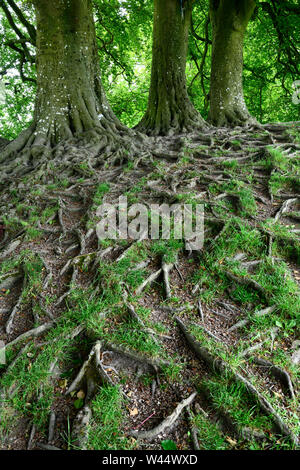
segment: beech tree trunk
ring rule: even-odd
[[[92,7],[92,0],[33,0],[36,11],[37,33],[37,92],[33,124],[6,148],[5,152],[19,152],[25,148],[30,148],[35,154],[39,154],[43,149],[55,146],[59,141],[88,133],[90,138],[109,139],[120,129],[124,129],[113,113],[105,97],[101,82]]]
[[[165,135],[205,126],[204,121],[196,110],[188,97],[185,73],[189,31],[194,0],[154,0],[154,16],[152,62],[151,83],[146,113],[137,128],[150,135]]]
[[[257,122],[250,115],[244,99],[243,86],[243,49],[244,37],[248,23],[254,11],[256,4],[255,0],[210,0],[210,14],[213,33],[211,77],[210,94],[210,104],[209,119],[215,126],[228,126],[243,125]]]

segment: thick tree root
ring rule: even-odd
[[[267,297],[267,293],[265,289],[253,279],[243,276],[244,277],[238,276],[237,276],[228,271],[226,271],[226,275],[229,279],[238,284],[247,286],[257,291],[265,298]]]
[[[105,349],[116,353],[122,355],[126,356],[131,359],[142,364],[145,364],[153,368],[156,373],[159,369],[160,371],[163,366],[170,366],[170,362],[166,361],[167,360],[151,358],[140,353],[124,347],[120,345],[117,345],[107,342],[105,344]]]
[[[197,429],[193,424],[193,417],[191,411],[190,406],[187,406],[187,412],[189,419],[189,420],[191,423],[191,435],[194,449],[196,450],[200,450],[200,447],[197,434],[198,434],[198,430]]]
[[[27,446],[27,450],[31,450],[32,448],[32,446],[34,438],[36,431],[36,427],[34,424],[31,429],[29,440]]]
[[[131,433],[136,439],[140,439],[151,440],[156,438],[160,434],[164,433],[168,429],[169,429],[173,426],[180,416],[183,410],[191,404],[197,396],[197,392],[194,392],[186,399],[181,402],[176,408],[170,416],[169,416],[156,427],[149,431],[131,431]]]
[[[39,443],[39,442],[35,445],[39,448],[43,450],[50,451],[58,451],[63,450],[55,446],[49,444]]]
[[[27,339],[31,338],[35,338],[40,336],[51,329],[54,325],[54,322],[48,322],[36,328],[30,330],[22,334],[12,341],[6,344],[6,348],[12,347],[13,346]]]
[[[0,260],[2,260],[6,258],[14,252],[18,247],[21,243],[21,239],[17,239],[13,241],[12,241],[5,250],[0,253]]]
[[[7,321],[6,326],[6,332],[8,335],[11,334],[13,328],[13,324],[16,314],[17,314],[23,299],[23,293],[21,292],[19,299],[17,303],[11,312]]]
[[[140,295],[147,286],[152,284],[154,281],[158,279],[162,272],[162,269],[160,269],[150,275],[136,290],[135,293],[135,295]]]
[[[254,317],[259,317],[272,313],[276,310],[277,307],[274,305],[272,306],[271,306],[261,310],[254,313]],[[250,321],[247,319],[242,319],[231,327],[228,331],[231,332],[244,327],[249,324]]]
[[[3,276],[1,280],[0,281],[0,291],[8,290],[13,288],[23,277],[18,271],[17,273],[6,275],[8,276]]]
[[[101,364],[100,355],[102,343],[101,342],[97,342],[91,351],[87,359],[82,366],[79,372],[65,393],[67,395],[79,389],[83,381],[88,379],[88,377],[91,373],[91,369],[95,368],[98,373],[103,381],[111,384],[112,382],[108,377]]]
[[[255,357],[254,359],[253,357],[253,362],[257,365],[264,368],[274,376],[282,385],[289,395],[291,399],[295,400],[295,395],[294,388],[292,383],[291,378],[287,371],[271,363],[271,362],[261,358]]]
[[[298,198],[293,198],[285,201],[279,210],[274,217],[275,221],[278,221],[283,215],[289,211],[290,206],[298,201]]]
[[[82,450],[86,450],[86,447],[88,439],[88,428],[90,421],[92,417],[92,412],[89,406],[85,405],[79,412],[76,417],[73,424],[72,433],[72,444],[73,448]]]
[[[204,321],[204,314],[201,301],[202,300],[198,299],[198,312],[200,315],[202,321]]]
[[[102,344],[101,342],[97,342],[94,348],[95,350],[95,363],[96,369],[98,373],[101,378],[103,383],[107,383],[111,385],[114,385],[114,383],[110,376],[107,373],[105,369],[108,367],[104,366],[101,360],[101,352]]]
[[[261,393],[245,378],[238,373],[233,371],[231,367],[221,359],[214,357],[206,348],[202,347],[188,331],[183,322],[176,316],[176,320],[188,343],[192,350],[194,351],[198,358],[205,362],[208,367],[214,372],[216,372],[223,376],[231,375],[237,383],[243,384],[246,388],[248,392],[259,404],[262,410],[267,414],[271,416],[278,429],[283,435],[288,437],[296,445],[300,444],[297,438],[283,421],[273,407]]]
[[[49,444],[53,441],[55,430],[56,419],[56,415],[54,411],[53,410],[50,414],[49,422],[48,435],[48,444]]]
[[[236,107],[232,106],[232,108],[224,111],[223,113],[219,112],[217,118],[210,118],[209,121],[212,124],[218,127],[247,127],[254,126],[258,128],[260,126],[255,118],[251,116],[248,112],[246,112],[241,108]]]

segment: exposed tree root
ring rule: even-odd
[[[194,449],[196,450],[200,450],[200,447],[197,434],[198,434],[197,428],[193,425],[192,420],[193,422],[193,417],[191,411],[190,406],[187,406],[187,412],[189,419],[191,423],[191,435]]]
[[[257,291],[265,298],[267,297],[267,294],[265,289],[259,284],[254,280],[245,276],[241,277],[242,276],[237,276],[228,271],[226,271],[226,275],[229,279],[238,284],[244,285],[252,288]]]
[[[162,268],[164,281],[166,296],[167,299],[170,299],[172,295],[170,285],[169,279],[169,275],[170,271],[174,268],[175,263],[166,263],[165,260],[162,260]]]
[[[53,441],[55,429],[56,419],[56,415],[54,411],[51,411],[49,420],[48,437],[48,444],[49,444]]]
[[[248,112],[246,112],[241,108],[232,106],[232,109],[227,109],[223,112],[218,112],[218,117],[219,118],[215,119],[211,117],[210,122],[214,125],[218,127],[251,127],[253,126],[259,128],[259,125],[256,118],[252,117]]]
[[[99,356],[101,348],[101,343],[97,342],[95,346],[92,349],[87,359],[82,366],[79,372],[65,393],[67,395],[79,389],[83,381],[87,379],[87,375],[90,373],[90,369],[94,367],[95,357],[96,353],[98,355],[96,371],[99,372],[102,380],[105,378],[107,382],[111,382],[107,378],[106,374],[104,374],[102,368],[99,367],[100,361]]]
[[[287,212],[289,211],[290,206],[298,201],[298,198],[293,198],[285,201],[279,210],[276,214],[274,219],[277,221],[279,220],[281,216],[282,216]]]
[[[174,312],[184,311],[184,315],[195,321],[197,306],[199,319],[196,326],[217,343],[216,348],[230,357],[236,346],[245,348],[240,367],[251,362],[253,352],[264,345],[265,333],[242,338],[238,330],[257,316],[268,315],[278,309],[278,316],[286,313],[274,305],[257,312],[254,305],[248,306],[252,317],[236,320],[247,308],[233,296],[229,304],[209,257],[221,266],[223,259],[215,260],[215,250],[224,249],[224,261],[238,262],[251,273],[264,261],[264,246],[254,261],[248,261],[249,249],[243,248],[226,252],[226,241],[232,226],[239,237],[240,225],[233,220],[240,215],[243,202],[239,189],[246,190],[257,200],[255,217],[247,212],[245,226],[262,231],[261,241],[267,243],[271,238],[269,254],[281,249],[278,241],[297,252],[299,245],[294,231],[266,230],[262,223],[275,210],[266,198],[269,172],[265,170],[265,146],[272,144],[284,152],[288,162],[297,149],[284,143],[282,129],[274,133],[256,128],[256,136],[244,128],[231,133],[226,129],[210,129],[204,132],[177,137],[141,138],[133,143],[128,143],[126,131],[118,144],[103,142],[103,147],[97,154],[95,145],[100,144],[99,135],[92,136],[91,149],[85,135],[78,147],[74,137],[58,146],[31,153],[29,148],[2,163],[0,210],[0,259],[5,267],[0,276],[0,289],[6,289],[1,299],[1,315],[3,338],[7,340],[4,330],[6,317],[13,309],[20,282],[24,277],[30,279],[31,267],[29,263],[25,276],[19,268],[23,250],[30,250],[38,260],[38,268],[32,279],[34,287],[24,290],[35,320],[40,326],[26,332],[29,318],[14,314],[13,330],[25,332],[6,345],[15,355],[0,375],[4,385],[1,394],[2,404],[14,407],[15,402],[26,399],[32,406],[21,415],[31,422],[34,402],[39,399],[40,384],[24,387],[18,379],[21,361],[26,358],[29,363],[27,373],[31,380],[36,358],[42,358],[50,346],[65,344],[65,349],[47,363],[42,387],[49,383],[64,394],[65,389],[84,392],[84,403],[86,414],[99,384],[115,385],[122,382],[121,394],[128,400],[143,403],[145,414],[158,402],[166,408],[188,394],[199,369],[199,375],[208,373],[201,362],[192,361],[189,350],[174,329]],[[156,256],[149,241],[142,244],[143,257],[131,263],[123,277],[123,258],[139,254],[140,244],[126,248],[117,242],[99,250],[96,210],[97,191],[105,183],[110,192],[102,198],[102,202],[117,203],[119,196],[128,193],[146,204],[190,200],[205,205],[205,250],[182,254],[178,265],[165,262],[142,283],[137,271],[161,262],[161,257]],[[198,343],[191,347],[210,370],[233,378],[236,383],[243,383],[249,393],[272,419],[281,433],[295,444],[296,438],[272,406],[244,375],[234,372],[233,368]],[[125,327],[129,315],[136,323],[134,330],[151,337],[160,347],[163,359],[142,353],[134,348],[107,342],[93,330],[93,320],[105,321],[105,332],[122,322]],[[36,443],[40,438],[40,428],[35,428],[30,446],[53,450],[66,447],[58,433],[61,419],[66,426],[68,413],[73,410],[71,395],[62,396],[64,411],[56,407],[57,397],[55,393],[44,442]],[[57,365],[69,368],[69,353],[81,358],[81,345],[86,343],[84,337],[71,341],[84,330],[92,345],[90,354],[71,384],[62,379]],[[291,398],[295,392],[290,386],[294,376],[275,365],[264,366],[271,375],[258,374],[262,383],[266,380],[275,388],[279,380]],[[297,199],[292,188],[273,196],[280,207],[275,217],[284,225]],[[272,293],[254,280],[250,274],[245,277],[227,273],[229,289],[236,284],[242,284],[268,301]],[[236,424],[236,448],[245,448],[247,441],[270,439],[270,435]],[[73,424],[72,439],[77,447],[87,448],[85,413],[79,413]],[[149,311],[149,321],[172,331],[169,337],[150,330],[135,306],[139,303]],[[74,289],[87,290],[86,307],[81,305],[74,295],[64,308],[63,301],[69,299]],[[270,330],[272,341],[271,350],[281,348],[281,339],[289,349],[289,338],[283,338],[281,328],[275,342],[275,332]],[[168,305],[159,305],[161,290],[149,286],[158,279],[162,280]],[[65,328],[61,335],[44,339],[42,335],[56,326]],[[192,445],[185,438],[188,422],[176,430],[187,449]],[[292,412],[297,403],[284,401],[287,419],[292,420]],[[214,288],[217,293],[212,299],[218,311],[204,304]],[[194,447],[198,449],[196,429],[191,425],[191,435]],[[18,194],[18,206],[11,201],[12,190]],[[172,375],[184,364],[179,373],[178,387]],[[123,371],[132,368],[123,387]],[[171,297],[174,290],[174,296],[182,299],[181,307],[176,308],[176,299]],[[106,273],[113,272],[107,279],[98,275],[99,269]],[[172,268],[178,269],[179,280],[177,275],[170,281]],[[253,167],[253,180],[249,186],[248,173]],[[112,310],[106,294],[111,288]],[[147,295],[135,300],[133,295],[142,295],[148,286]],[[118,291],[114,305],[114,287],[116,282]],[[166,392],[157,386],[160,382],[167,387]],[[160,448],[160,439],[150,446]],[[236,190],[230,188],[236,179],[238,183]],[[168,337],[167,343],[158,341],[160,337]],[[300,361],[295,349],[293,361]],[[130,416],[133,430],[137,422]],[[165,360],[175,354],[176,360]],[[198,304],[197,290],[202,298]],[[167,243],[164,255],[169,255]],[[139,449],[147,444],[137,443]],[[129,313],[124,316],[124,305]],[[272,314],[270,321],[277,320]]]
[[[31,429],[29,440],[27,446],[27,450],[31,450],[32,449],[32,445],[33,441],[36,431],[36,427],[34,424]]]
[[[23,277],[19,272],[18,272],[14,274],[10,274],[6,276],[3,276],[0,282],[0,289],[1,291],[8,290],[14,287]]]
[[[12,341],[6,344],[6,348],[11,347],[17,344],[18,343],[30,338],[35,338],[40,336],[51,329],[53,327],[54,323],[55,322],[48,322],[36,328],[30,330],[22,334]]]
[[[86,450],[86,446],[88,438],[88,426],[90,421],[92,417],[92,412],[89,406],[85,405],[79,412],[76,417],[73,424],[72,433],[72,444],[75,449]]]
[[[151,440],[155,438],[160,434],[161,434],[172,427],[180,416],[183,410],[191,404],[197,395],[195,391],[186,399],[181,402],[176,408],[170,416],[169,416],[156,427],[149,431],[131,431],[131,433],[135,438],[140,439]]]
[[[11,312],[7,321],[6,326],[6,332],[8,335],[11,334],[13,328],[13,324],[15,317],[16,313],[17,314],[23,299],[23,291],[22,291],[17,302],[15,306]]]
[[[253,357],[253,362],[257,365],[264,368],[270,372],[277,380],[279,380],[282,385],[292,399],[295,399],[295,394],[293,385],[290,376],[287,371],[271,363],[271,362],[261,358],[255,357],[254,359]]]
[[[101,378],[103,383],[107,383],[111,385],[114,385],[114,383],[110,376],[107,373],[105,369],[108,367],[104,366],[101,360],[101,351],[102,343],[98,341],[94,347],[95,353],[95,365],[98,373]]]
[[[150,275],[136,290],[135,293],[136,295],[140,295],[147,286],[152,284],[154,281],[158,279],[161,274],[162,270],[163,269],[160,269]]]
[[[202,300],[198,299],[198,311],[200,315],[202,321],[204,321],[204,314],[202,306],[201,301]]]
[[[39,448],[43,450],[50,451],[58,451],[63,450],[55,446],[49,445],[51,444],[46,444],[37,442],[36,445]]]
[[[0,254],[0,260],[2,260],[6,258],[13,253],[16,249],[21,243],[21,239],[17,239],[17,240],[12,241],[5,250],[3,250]]]
[[[141,363],[142,364],[146,364],[154,369],[155,373],[156,372],[161,369],[162,366],[169,366],[170,364],[169,362],[163,359],[159,359],[151,358],[140,353],[124,347],[120,345],[116,345],[111,343],[105,342],[105,349],[112,351],[118,354],[126,356],[133,360]]]
[[[244,385],[251,396],[257,401],[264,412],[271,416],[279,431],[284,435],[290,438],[295,445],[299,444],[298,438],[297,438],[283,421],[273,407],[261,393],[245,378],[238,373],[233,371],[230,366],[221,359],[214,357],[206,348],[202,347],[188,331],[183,322],[176,316],[176,320],[188,343],[199,359],[203,360],[211,370],[225,376],[232,375],[235,381]]]
[[[254,316],[260,317],[271,313],[275,311],[277,307],[275,306],[271,306],[261,310],[254,313]],[[249,320],[247,319],[242,319],[231,327],[228,331],[234,331],[240,328],[242,328],[249,324]]]

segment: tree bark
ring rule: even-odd
[[[143,118],[136,128],[150,135],[166,135],[193,129],[197,127],[204,128],[205,123],[189,99],[187,91],[185,73],[189,31],[194,0],[154,0],[154,16],[152,62],[151,82],[147,109]]]
[[[210,104],[209,119],[215,126],[230,126],[250,124],[257,122],[251,116],[248,110],[244,99],[243,86],[243,49],[244,37],[248,23],[254,11],[256,4],[255,0],[210,0],[210,12],[213,34],[210,97]]]
[[[5,153],[17,153],[25,149],[30,149],[31,154],[39,154],[47,148],[53,147],[62,140],[80,136],[87,133],[89,138],[104,138],[108,140],[118,131],[125,129],[114,115],[105,97],[101,82],[92,7],[92,0],[33,0],[36,12],[37,30],[37,92],[33,124],[5,149]]]

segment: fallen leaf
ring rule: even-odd
[[[84,399],[85,397],[85,392],[82,390],[80,390],[77,394],[77,398],[80,399]]]
[[[137,413],[139,413],[137,408],[132,409],[134,410],[130,410],[130,416],[135,416],[139,414]]]
[[[228,436],[226,436],[226,440],[232,447],[236,446],[237,443],[238,442],[232,439]]]
[[[63,379],[59,381],[59,387],[62,388],[66,388],[67,386],[67,379]]]

